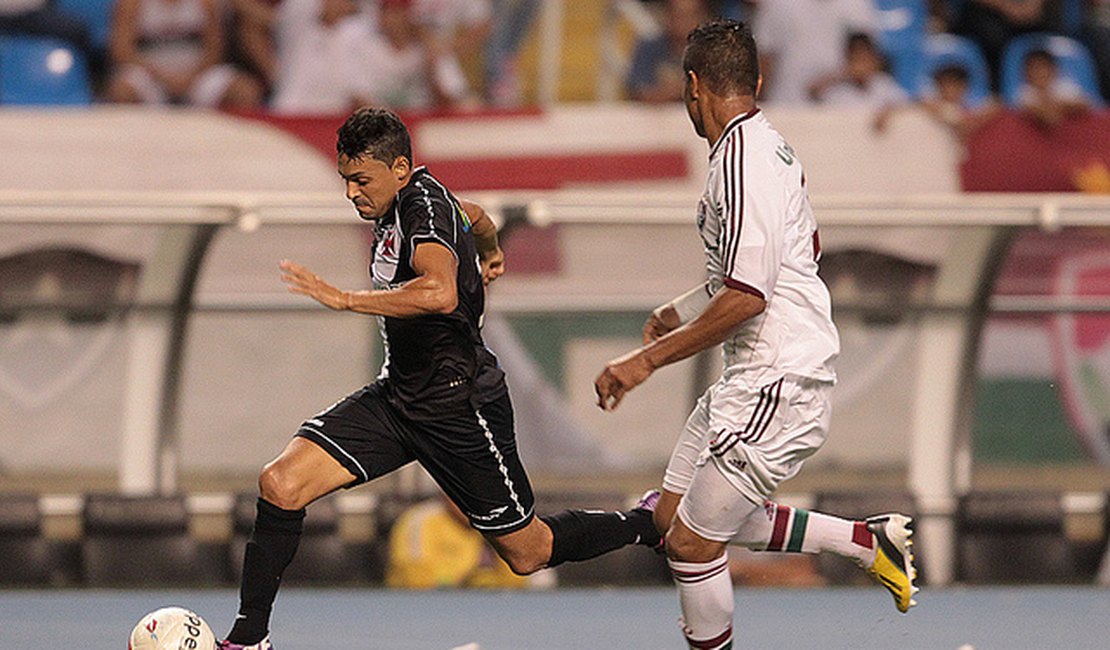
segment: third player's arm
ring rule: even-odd
[[[291,292],[303,294],[313,298],[330,308],[380,316],[404,318],[437,313],[444,314],[451,313],[457,307],[458,295],[456,282],[457,262],[453,252],[444,245],[433,242],[423,242],[416,245],[411,266],[418,276],[394,289],[378,290],[344,291],[331,285],[302,265],[286,260],[281,263],[283,278]]]
[[[471,221],[471,230],[481,263],[483,282],[487,285],[502,275],[505,269],[503,252],[499,245],[497,226],[482,207],[474,202],[460,199],[459,203]]]

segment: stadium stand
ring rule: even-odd
[[[981,51],[977,45],[969,39],[951,34],[932,34],[925,38],[921,66],[918,73],[918,80],[915,88],[918,95],[926,94],[932,85],[932,74],[941,67],[951,65],[961,65],[968,73],[968,99],[972,105],[977,105],[988,99],[991,95],[990,86],[989,69]]]
[[[0,104],[13,105],[89,105],[92,101],[92,92],[85,58],[79,51],[62,41],[50,38],[11,36],[0,37]]]
[[[170,584],[193,585],[222,583],[228,580],[225,563],[226,545],[200,543],[191,536],[185,496],[165,496],[135,497],[116,494],[92,494],[87,497],[82,515],[84,534],[82,550],[85,583],[90,586],[137,585],[153,586]]]
[[[55,563],[49,541],[41,536],[42,518],[37,495],[29,494],[0,494],[0,585],[41,585],[50,583]]]
[[[979,492],[966,495],[962,500],[959,512],[959,576],[962,581],[973,584],[994,583],[1064,582],[1078,580],[1074,549],[1064,533],[1064,517],[1060,494],[1049,492]]]
[[[924,0],[876,0],[875,5],[877,10],[879,23],[879,45],[890,61],[892,75],[907,92],[913,92],[922,62],[922,55],[926,33],[927,12]]]
[[[90,46],[99,50],[107,49],[112,23],[115,0],[56,0],[55,4],[57,9],[81,19],[88,29]]]
[[[1066,36],[1044,33],[1036,33],[1020,36],[1011,40],[1004,51],[1001,69],[1001,92],[1004,102],[1011,107],[1017,107],[1020,90],[1023,84],[1023,69],[1025,57],[1033,50],[1045,49],[1055,57],[1060,75],[1070,79],[1083,88],[1091,102],[1097,106],[1102,106],[1096,66],[1090,53],[1082,43]]]

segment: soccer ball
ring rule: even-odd
[[[136,624],[130,635],[128,650],[216,650],[216,638],[209,626],[198,614],[184,608],[171,606],[160,609],[147,614]]]

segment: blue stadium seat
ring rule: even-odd
[[[111,28],[116,0],[55,0],[55,7],[63,12],[81,19],[89,31],[90,44],[95,48],[102,51],[107,49]]]
[[[1017,106],[1020,90],[1023,84],[1023,75],[1024,59],[1030,51],[1037,49],[1048,50],[1055,58],[1061,75],[1075,82],[1084,89],[1092,103],[1098,106],[1102,106],[1094,60],[1084,45],[1069,37],[1045,33],[1035,33],[1017,37],[1010,41],[1003,54],[1001,73],[1001,90],[1004,102],[1011,106]]]
[[[63,41],[51,38],[21,37],[0,37],[0,104],[11,105],[89,105],[93,99],[86,61],[81,53]]]
[[[975,42],[966,38],[950,34],[933,34],[925,39],[923,61],[919,74],[917,89],[919,95],[928,95],[933,87],[932,75],[937,69],[951,65],[958,65],[967,70],[969,83],[968,98],[970,105],[976,106],[987,100],[991,94],[989,68],[982,52]]]
[[[925,0],[874,0],[879,22],[878,46],[890,60],[892,74],[902,87],[912,94],[916,86],[922,59],[922,53],[926,32],[927,10]]]

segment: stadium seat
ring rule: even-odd
[[[82,515],[84,534],[82,551],[85,580],[89,586],[173,586],[225,584],[230,581],[225,564],[226,548],[206,553],[189,532],[189,517],[184,496],[135,497],[111,494],[95,494],[87,497]]]
[[[1055,57],[1061,75],[1074,81],[1087,93],[1089,99],[1097,106],[1103,105],[1099,91],[1097,71],[1093,58],[1084,45],[1069,37],[1044,33],[1036,33],[1017,37],[1010,41],[1003,53],[1001,72],[1001,90],[1004,102],[1010,106],[1017,106],[1024,75],[1024,61],[1028,53],[1036,49],[1045,49]]]
[[[2,36],[0,40],[0,105],[89,105],[93,99],[86,61],[81,53],[59,39],[16,36]]]
[[[1064,516],[1060,494],[1053,492],[987,492],[969,494],[961,500],[958,517],[958,580],[978,584],[1003,582],[1012,583],[1065,582],[1078,579],[1073,547],[1064,533]]]
[[[916,518],[917,514],[913,497],[909,492],[902,490],[876,490],[863,492],[829,492],[819,493],[815,499],[813,509],[820,512],[845,518],[860,520],[872,515],[897,512]],[[819,572],[833,585],[872,585],[871,579],[851,560],[828,553],[823,553],[816,557]],[[918,569],[919,583],[924,583],[927,578],[924,574],[919,548],[915,547],[914,551],[916,558],[915,565]]]
[[[950,34],[934,34],[925,38],[923,60],[919,75],[917,95],[927,95],[933,90],[932,74],[939,68],[950,65],[958,65],[968,71],[968,97],[972,106],[979,105],[991,96],[989,67],[978,45],[970,39]]]
[[[294,558],[282,577],[283,584],[351,584],[366,583],[371,569],[356,547],[345,544],[340,532],[340,514],[333,496],[315,502],[307,508],[303,532]],[[230,567],[233,576],[238,577],[242,572],[243,553],[255,521],[257,494],[244,492],[236,497],[233,515],[233,540],[230,546]]]
[[[49,584],[55,563],[49,543],[41,534],[42,515],[39,509],[37,496],[29,494],[0,495],[0,585],[40,585]]]
[[[110,35],[114,9],[116,0],[55,0],[55,7],[59,10],[81,19],[88,29],[90,42],[93,47],[104,52],[107,48]]]
[[[916,86],[922,55],[926,31],[927,12],[925,0],[876,0],[875,4],[879,23],[879,47],[890,60],[893,76],[906,91],[912,93]]]

